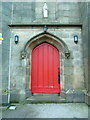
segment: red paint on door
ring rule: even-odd
[[[46,43],[42,43],[44,44],[41,44],[34,48],[32,52],[32,67],[31,82],[31,89],[32,93],[60,93],[60,85],[58,81],[58,68],[60,67],[59,58],[59,51],[56,49],[58,48],[56,48],[50,44]]]

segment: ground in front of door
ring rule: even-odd
[[[89,109],[87,105],[83,103],[59,103],[61,104],[57,103],[58,104],[52,103],[49,103],[45,104],[13,104],[16,105],[16,109],[14,110],[4,109],[2,112],[2,117],[5,118],[88,118],[88,109]]]

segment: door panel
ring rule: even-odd
[[[58,82],[58,67],[60,67],[59,58],[59,52],[55,47],[50,44],[46,43],[44,43],[34,48],[32,52],[32,67],[31,82],[31,92],[34,93],[60,93],[60,84]]]

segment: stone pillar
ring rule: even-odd
[[[65,83],[64,70],[64,65],[65,57],[64,53],[60,53],[60,87],[61,91],[60,92],[60,96],[63,98],[65,98]]]
[[[90,43],[90,34],[88,34],[88,47],[87,45],[88,49],[88,52],[87,50],[88,54],[88,59],[87,57],[88,61],[87,59],[88,62],[86,63],[87,65],[87,72],[88,70],[87,75],[87,79],[88,77],[87,82],[87,91],[85,95],[85,101],[89,106],[90,104],[90,45],[89,47]],[[90,21],[89,23],[90,19],[90,3],[89,1],[87,5],[88,9],[88,14],[87,12],[88,18],[88,33],[90,33]]]
[[[25,100],[26,96],[25,87],[26,89],[26,59],[24,59],[26,58],[22,59],[22,74],[21,87],[19,95],[20,93],[20,101],[21,101]]]

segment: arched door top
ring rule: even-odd
[[[26,44],[24,48],[24,51],[27,51],[28,48],[32,49],[36,46],[43,43],[44,42],[46,42],[53,45],[60,51],[64,53],[69,53],[69,51],[68,47],[65,42],[58,37],[48,32],[45,32],[41,33],[31,38]]]

